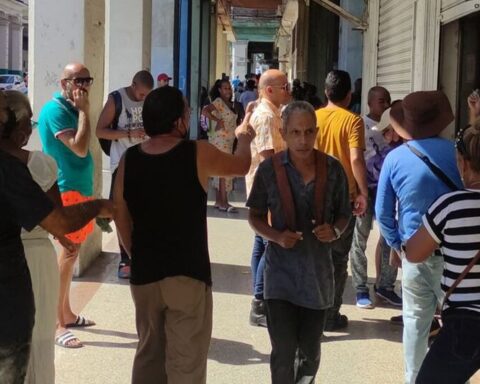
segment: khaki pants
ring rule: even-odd
[[[168,277],[155,283],[143,285],[131,285],[131,291],[136,310],[136,324],[139,341],[134,361],[132,377],[132,384],[199,384],[206,383],[206,367],[212,327],[212,296],[211,287],[200,281],[184,276]]]

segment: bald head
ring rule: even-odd
[[[74,62],[66,65],[62,73],[61,84],[63,91],[64,96],[68,99],[73,100],[73,91],[76,89],[80,89],[83,91],[88,93],[88,90],[93,81],[93,78],[91,78],[89,70],[83,64]]]
[[[79,74],[83,74],[82,75],[86,72],[88,76],[90,75],[89,70],[83,64],[79,63],[70,63],[65,66],[65,67],[62,73],[62,79],[67,79],[75,77],[80,77]]]
[[[375,86],[370,89],[368,93],[368,97],[369,117],[376,121],[380,121],[381,117],[383,113],[390,105],[391,99],[390,94],[386,88],[379,86]]]
[[[275,69],[270,69],[263,73],[260,78],[259,83],[259,89],[261,93],[261,97],[265,98],[278,107],[281,105],[285,105],[289,102],[291,97],[289,91],[289,86],[287,77],[284,73],[279,70]]]
[[[268,86],[277,85],[283,85],[287,80],[286,74],[280,71],[281,70],[273,69],[269,69],[261,75],[259,83],[259,88],[262,89]]]
[[[373,98],[380,97],[390,99],[390,95],[388,90],[385,88],[381,86],[375,86],[371,88],[370,89],[368,93],[368,100],[369,104],[370,102]]]

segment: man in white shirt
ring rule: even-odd
[[[134,75],[130,86],[121,88],[116,91],[119,94],[121,103],[121,110],[116,127],[111,126],[115,120],[116,108],[113,91],[109,96],[99,118],[96,129],[96,134],[98,138],[111,140],[110,157],[110,169],[112,173],[112,179],[111,186],[113,187],[115,181],[116,173],[121,157],[128,148],[145,141],[145,132],[143,128],[143,121],[142,117],[143,103],[146,97],[153,88],[154,84],[154,80],[150,72],[145,70],[141,70]],[[130,278],[130,260],[123,247],[119,243],[121,260],[119,264],[118,275],[119,278]],[[112,187],[110,195],[112,196]]]
[[[250,123],[256,132],[256,136],[251,145],[252,160],[250,169],[246,177],[247,199],[253,184],[254,177],[259,165],[262,161],[285,149],[286,145],[281,135],[282,122],[281,113],[281,106],[287,104],[291,99],[289,83],[286,75],[282,72],[273,68],[263,73],[259,82],[260,100],[251,118]],[[251,260],[254,293],[254,297],[250,314],[250,325],[266,326],[266,319],[264,310],[263,291],[263,285],[264,255],[266,241],[260,235],[255,235],[254,246],[252,252],[252,262]]]
[[[369,289],[367,286],[367,260],[365,252],[368,238],[372,227],[374,216],[374,201],[369,201],[368,207],[364,216],[357,218],[350,255],[353,285],[356,291],[356,305],[360,308],[371,309],[374,307],[369,294]],[[370,89],[368,93],[368,101],[369,113],[363,117],[365,128],[365,137],[366,149],[364,155],[366,164],[369,159],[382,151],[387,144],[385,141],[381,132],[372,128],[378,125],[383,113],[390,105],[391,100],[388,90],[379,86],[375,86]],[[402,306],[402,299],[395,293],[393,289],[397,274],[397,268],[390,266],[389,261],[390,249],[383,238],[381,236],[377,246],[380,257],[380,276],[377,276],[378,286],[374,286],[376,295],[393,305]],[[375,196],[375,191],[370,191],[369,196]]]

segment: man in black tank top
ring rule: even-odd
[[[132,383],[206,383],[206,363],[212,325],[212,312],[211,275],[207,239],[206,212],[208,178],[212,176],[240,176],[246,174],[250,165],[250,143],[255,133],[248,125],[248,116],[236,132],[238,143],[237,151],[233,155],[221,152],[207,142],[194,142],[186,140],[190,109],[178,89],[167,86],[152,91],[145,100],[143,110],[144,128],[150,139],[127,150],[120,162],[114,189],[114,199],[117,209],[116,224],[123,246],[131,258],[131,289],[136,311],[136,322],[139,341],[133,366]]]

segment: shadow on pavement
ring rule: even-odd
[[[82,341],[83,346],[88,346],[104,348],[116,348],[114,349],[123,348],[127,348],[136,349],[137,347],[137,342],[123,343],[116,342],[98,341]]]
[[[387,320],[370,318],[364,318],[361,320],[350,320],[348,327],[344,330],[337,332],[326,332],[322,339],[323,343],[331,342],[359,340],[368,340],[377,339],[400,343],[402,342],[402,337],[403,327],[391,323]]]
[[[89,327],[91,328],[86,328],[82,329],[83,332],[88,333],[96,334],[98,335],[111,336],[129,339],[134,340],[138,340],[137,334],[111,330],[94,328]]]
[[[211,340],[208,359],[217,361],[222,364],[235,365],[242,365],[261,364],[269,362],[269,354],[264,354],[255,350],[252,345],[245,343],[236,341],[213,338]]]
[[[252,295],[251,278],[251,272],[250,267],[237,265],[213,263],[211,264],[212,270],[212,277],[213,285],[212,287],[214,292],[229,293],[231,294]]]
[[[78,282],[94,282],[110,284],[129,285],[129,279],[119,279],[117,275],[119,259],[119,254],[114,252],[102,252],[98,258],[88,267],[81,277],[74,277],[73,281]]]

